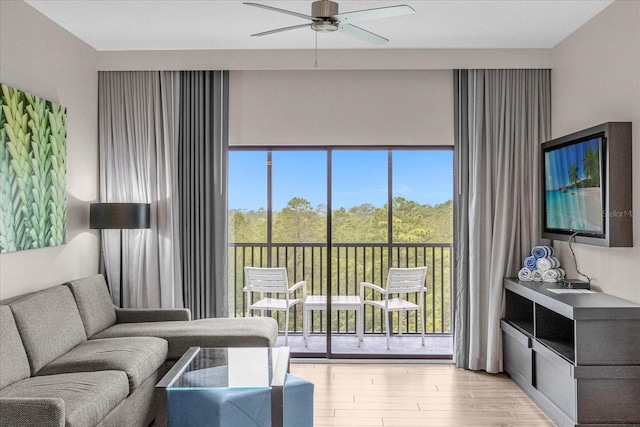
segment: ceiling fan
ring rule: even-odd
[[[338,3],[330,0],[317,0],[312,3],[311,16],[296,12],[256,3],[245,2],[244,4],[311,20],[311,23],[296,25],[253,34],[251,36],[262,36],[290,30],[309,27],[317,32],[329,32],[338,31],[371,43],[384,44],[390,40],[352,24],[364,21],[410,14],[416,11],[408,5],[401,5],[339,13]]]

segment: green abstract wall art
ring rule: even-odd
[[[55,103],[30,94],[4,84],[0,84],[1,91],[0,96],[0,252],[7,252],[61,245],[66,242],[66,109]]]

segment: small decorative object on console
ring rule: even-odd
[[[561,286],[571,289],[590,289],[590,284],[589,282],[576,279],[561,279],[560,282]]]

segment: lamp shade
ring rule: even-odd
[[[146,203],[92,203],[90,206],[90,229],[139,229],[150,228],[150,204]]]

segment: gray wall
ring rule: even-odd
[[[97,200],[98,189],[97,98],[97,73],[96,68],[97,52],[46,18],[23,1],[0,1],[0,82],[56,102],[67,108],[67,244],[62,246],[0,254],[0,299],[53,286],[68,280],[96,273],[98,269],[99,253],[99,240],[97,234],[88,230],[88,203]]]
[[[453,145],[453,77],[451,70],[380,70],[376,71],[231,71],[230,76],[230,144],[235,145],[418,145]]]
[[[553,49],[552,94],[552,111],[553,137],[557,137],[609,121],[631,121],[633,125],[633,206],[634,248],[604,248],[587,245],[574,245],[579,269],[593,278],[594,287],[611,294],[635,301],[640,303],[640,1],[616,1]],[[568,268],[569,277],[577,277],[571,265],[570,253],[566,242],[556,242],[555,247],[559,250],[562,264]]]

